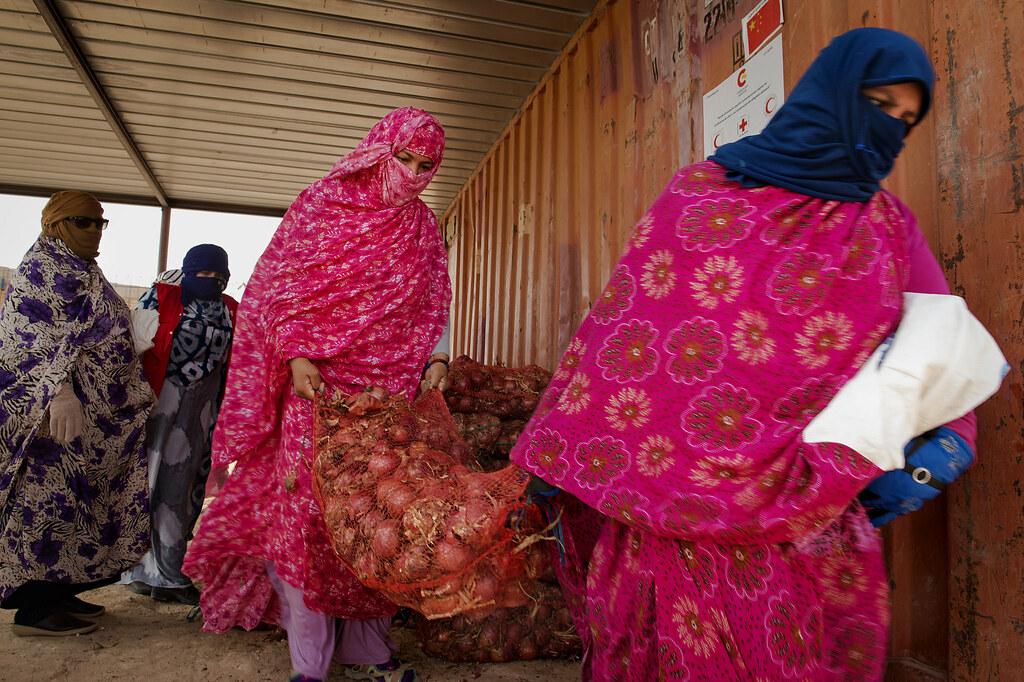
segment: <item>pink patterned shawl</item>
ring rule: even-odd
[[[327,387],[351,392],[371,382],[412,398],[425,360],[442,334],[449,309],[451,293],[446,254],[435,216],[417,196],[435,175],[443,156],[444,132],[437,120],[416,108],[395,109],[375,125],[353,152],[339,161],[327,176],[306,188],[293,203],[255,269],[240,304],[226,393],[212,442],[215,468],[237,463],[224,488],[206,512],[186,558],[185,571],[204,584],[202,603],[206,629],[222,632],[235,624],[251,629],[261,620],[275,617],[264,561],[271,561],[281,579],[304,590],[307,605],[318,612],[349,618],[369,618],[393,613],[394,605],[364,587],[334,558],[310,483],[312,404],[292,395],[288,359],[305,356],[316,364]],[[406,148],[433,159],[432,170],[417,176],[393,156]]]
[[[882,191],[865,203],[829,201],[771,186],[744,190],[711,161],[681,169],[637,226],[607,286],[571,342],[536,413],[512,453],[512,460],[575,497],[563,502],[571,562],[562,572],[580,630],[591,640],[584,676],[600,679],[837,679],[871,679],[884,661],[887,602],[878,538],[852,503],[858,491],[880,471],[852,450],[832,444],[805,445],[800,432],[899,322],[905,273],[906,224],[896,199]]]

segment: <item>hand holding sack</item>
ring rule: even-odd
[[[885,473],[871,482],[859,497],[873,525],[877,528],[900,516],[919,509],[925,502],[937,496],[946,486],[967,469],[974,460],[974,454],[966,442],[948,427],[940,427],[913,439],[905,448],[905,466]]]
[[[69,443],[84,433],[85,425],[85,418],[83,408],[81,403],[75,394],[70,380],[62,385],[60,390],[50,403],[50,412],[49,427],[51,436],[58,441]]]

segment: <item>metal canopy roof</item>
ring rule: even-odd
[[[390,109],[411,104],[438,116],[448,133],[444,165],[422,197],[440,215],[593,7],[597,0],[421,0],[417,2],[346,0],[106,0],[100,1],[0,0],[0,192],[46,195],[60,189],[83,189],[109,201],[280,215],[304,186],[325,174]]]

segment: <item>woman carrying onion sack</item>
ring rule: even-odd
[[[306,188],[293,203],[255,269],[240,303],[226,395],[214,435],[214,468],[235,464],[221,491],[204,514],[185,561],[185,572],[203,584],[201,603],[207,631],[223,632],[236,625],[250,630],[262,620],[282,625],[287,631],[295,679],[324,679],[333,656],[349,678],[406,682],[417,679],[414,669],[393,656],[397,648],[388,630],[397,606],[364,586],[335,557],[311,483],[313,400],[315,391],[389,393],[414,397],[421,381],[443,388],[447,372],[447,324],[451,293],[446,253],[435,216],[418,196],[435,175],[444,151],[444,132],[437,120],[419,109],[405,108],[393,111],[376,124],[353,152],[339,161],[327,176]]]
[[[866,361],[898,326],[908,307],[904,291],[949,294],[945,281],[909,210],[879,184],[928,108],[935,76],[925,51],[909,37],[889,30],[866,27],[839,36],[817,57],[763,133],[723,146],[708,160],[681,169],[635,228],[602,296],[571,341],[539,406],[510,457],[542,480],[531,488],[559,487],[551,501],[562,509],[567,559],[560,576],[585,646],[583,677],[589,680],[880,680],[885,668],[890,599],[879,538],[856,497],[869,481],[895,465],[829,437],[813,443],[804,431]],[[971,410],[979,400],[956,406],[944,420],[971,447],[976,431]]]
[[[104,227],[103,207],[90,193],[64,190],[51,196],[42,213],[42,234],[22,259],[0,311],[0,597],[4,609],[17,609],[12,628],[16,635],[64,636],[94,631],[105,607],[80,600],[77,594],[111,583],[142,556],[150,542],[145,423],[155,400],[133,348],[129,309],[104,276],[95,259]]]

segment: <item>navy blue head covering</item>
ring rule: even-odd
[[[230,273],[228,266],[228,255],[224,249],[214,244],[202,244],[193,247],[186,253],[182,266],[183,278],[181,282],[182,294],[182,302],[187,305],[192,299],[209,300],[218,299],[226,286]],[[202,271],[213,271],[219,273],[223,278],[199,277],[196,274]]]
[[[921,45],[904,34],[881,28],[859,28],[838,36],[823,50],[800,79],[785,102],[761,133],[722,146],[709,158],[730,170],[729,176],[749,188],[769,184],[819,198],[863,202],[880,189],[878,182],[890,173],[908,129],[904,122],[881,111],[861,94],[862,89],[905,82],[919,82],[926,92],[919,121],[929,108],[935,77],[931,62]]]

